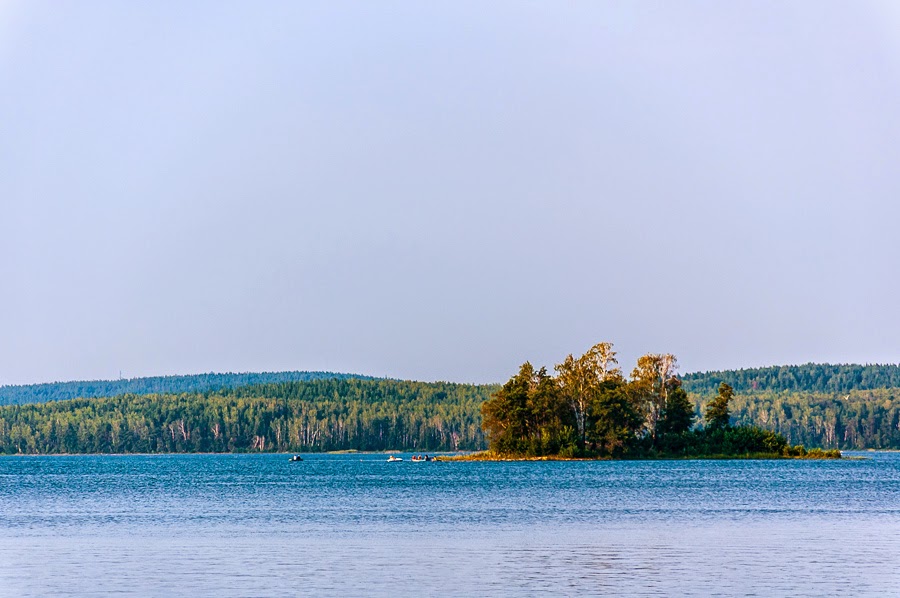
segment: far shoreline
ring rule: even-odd
[[[512,455],[498,454],[486,451],[464,455],[445,457],[437,457],[437,460],[448,462],[520,462],[553,461],[567,462],[572,461],[654,461],[745,460],[797,460],[820,461],[849,460],[866,459],[861,456],[845,456],[842,451],[838,451],[839,455],[835,456],[831,455],[826,456],[824,452],[802,455],[786,455],[775,453],[751,453],[732,455],[723,455],[719,454],[709,455],[687,456],[670,455],[631,457],[565,457],[556,455],[536,456]],[[871,451],[876,452],[876,448]]]
[[[0,454],[0,457],[158,457],[185,456],[223,456],[264,455],[279,456],[302,455],[352,455],[431,454],[436,461],[445,462],[595,462],[672,461],[776,460],[836,461],[841,460],[864,460],[869,457],[860,454],[844,455],[845,451],[839,451],[841,456],[822,456],[822,453],[789,456],[773,453],[750,453],[734,455],[716,455],[682,456],[674,455],[619,457],[565,457],[556,455],[536,456],[495,454],[490,451],[469,452],[465,451],[453,452],[428,452],[411,450],[363,451],[353,450],[336,451],[252,452],[171,452],[145,453],[22,453]],[[854,453],[900,452],[896,450],[884,449],[862,449],[847,451]]]

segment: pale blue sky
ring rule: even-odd
[[[53,2],[0,0],[0,384],[212,371],[321,369],[429,380],[503,381],[526,359],[548,366],[603,339],[615,342],[626,370],[644,352],[674,352],[686,371],[813,361],[900,362],[900,238],[900,4],[888,1],[658,2]]]

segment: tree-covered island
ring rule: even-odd
[[[469,457],[477,459],[540,458],[793,458],[841,458],[840,450],[807,449],[802,446],[790,446],[783,435],[753,426],[732,426],[728,405],[734,396],[733,388],[724,382],[719,385],[718,394],[706,403],[702,422],[676,374],[677,362],[672,354],[648,354],[640,357],[628,380],[619,368],[612,342],[597,343],[581,357],[568,356],[555,367],[556,376],[550,375],[545,368],[536,369],[528,362],[482,406],[483,427],[489,442],[489,451]]]

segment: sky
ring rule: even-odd
[[[422,380],[505,381],[525,360],[548,367],[601,341],[613,341],[626,374],[644,352],[674,352],[683,372],[810,362],[900,362],[900,5],[890,0],[545,2],[154,2],[0,0],[0,384],[224,371],[327,370]]]

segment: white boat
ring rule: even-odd
[[[387,460],[387,462],[398,462],[403,461],[403,459],[395,456],[393,455],[391,455]]]

